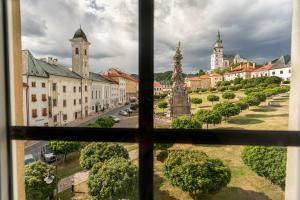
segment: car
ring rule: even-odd
[[[120,122],[120,118],[117,117],[113,115],[108,116],[111,117],[115,123],[116,123]]]
[[[36,162],[36,160],[32,154],[26,154],[24,157],[24,162],[25,166],[26,166],[30,164]]]
[[[128,108],[124,109],[124,111],[126,111],[128,113],[132,113],[134,111],[132,109]]]
[[[49,147],[50,146],[46,144],[46,145],[43,146],[41,152],[41,156],[44,162],[49,163],[55,162],[57,160],[57,156],[52,152],[51,151]]]
[[[127,113],[129,112],[127,112],[124,110],[120,110],[119,113],[119,115],[126,116],[130,115]]]

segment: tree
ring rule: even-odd
[[[194,75],[198,76],[205,75],[205,71],[201,69]]]
[[[99,117],[95,122],[99,127],[100,128],[111,128],[113,127],[115,122],[114,121],[111,117],[103,116],[105,117]]]
[[[258,106],[260,103],[260,101],[257,97],[253,96],[249,96],[241,98],[241,101],[245,102],[250,106]]]
[[[216,124],[220,124],[222,119],[222,118],[221,114],[215,111],[211,110],[199,110],[195,115],[196,119],[197,119],[203,123],[205,123],[207,127],[208,130],[208,125],[211,124],[215,125]]]
[[[226,92],[221,96],[225,99],[234,99],[236,95],[232,92]]]
[[[281,82],[283,80],[279,77],[273,76],[266,78],[264,82],[265,83],[269,85],[272,84],[278,84],[278,86]]]
[[[249,96],[253,96],[257,98],[260,102],[265,102],[267,97],[266,94],[265,94],[262,92],[253,92],[255,93],[250,93]]]
[[[56,154],[64,155],[64,162],[66,159],[68,154],[72,152],[78,151],[80,148],[80,142],[74,141],[50,141],[49,144],[49,148]]]
[[[235,78],[233,81],[234,86],[235,85],[240,84],[243,79],[244,78],[237,77],[239,78]]]
[[[98,124],[94,123],[90,123],[85,127],[94,128],[100,128],[100,126]]]
[[[207,98],[208,101],[212,102],[213,105],[213,102],[218,101],[219,101],[219,96],[213,95],[208,95]]]
[[[48,198],[49,197],[53,196],[53,192],[55,188],[56,183],[55,179],[51,184],[47,184],[44,180],[48,175],[55,175],[55,167],[51,165],[49,165],[39,160],[33,163],[26,166],[25,169],[25,181],[26,199],[29,200],[43,200]]]
[[[202,103],[202,99],[200,98],[195,97],[190,99],[193,104],[201,104]]]
[[[249,104],[247,102],[243,101],[239,101],[235,103],[240,109],[241,110],[245,110],[249,108]]]
[[[164,111],[164,109],[168,107],[168,103],[165,101],[162,101],[158,102],[158,108],[163,109],[163,113]]]
[[[102,199],[115,199],[113,200],[122,199],[129,199],[134,198],[135,194],[137,194],[138,178],[138,171],[137,167],[127,160],[123,158],[118,157],[114,157],[102,163],[96,163],[93,167],[90,173],[88,180],[88,192],[91,197],[95,200]]]
[[[138,103],[135,103],[130,105],[130,109],[135,110],[137,110],[139,106]]]
[[[273,183],[279,185],[284,189],[286,170],[287,151],[286,147],[274,147],[252,146],[248,146],[244,148],[244,149],[241,156],[244,163],[248,166],[260,176],[264,177],[271,181]]]
[[[181,116],[172,120],[171,127],[171,128],[178,129],[201,129],[202,127],[202,126],[201,122],[192,117],[186,116]]]
[[[221,160],[209,158],[204,152],[197,151],[179,150],[170,151],[168,156],[164,163],[163,168],[164,175],[171,183],[174,186],[181,188],[183,191],[188,192],[193,199],[199,199],[204,196],[213,194],[218,192],[230,182],[231,176],[231,172],[229,167],[225,166]]]
[[[113,157],[121,157],[128,160],[129,156],[128,151],[122,146],[118,144],[113,143],[101,142],[96,142],[98,143],[93,142],[84,147],[81,151],[80,156],[80,166],[83,168],[88,170],[92,168],[94,164],[101,162],[103,162]]]
[[[218,112],[224,117],[225,121],[228,120],[229,117],[237,115],[240,113],[240,106],[239,108],[236,104],[226,101],[224,101],[224,102],[216,104],[213,108],[216,112]]]

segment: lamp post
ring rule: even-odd
[[[48,175],[48,176],[44,178],[45,183],[49,185],[52,184],[56,177],[57,180],[57,165],[53,165],[55,166],[55,176],[50,174],[50,171]],[[57,197],[58,191],[58,183],[59,182],[55,183],[56,189],[55,187],[54,197]],[[48,195],[48,199],[50,199],[50,198]]]

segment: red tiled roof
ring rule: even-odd
[[[153,83],[154,87],[161,87],[161,86],[160,82],[155,82]]]
[[[272,68],[272,64],[267,64],[254,70],[252,71],[255,72],[262,71],[266,71]]]
[[[197,76],[189,78],[187,79],[193,81],[194,81],[206,79],[209,79],[209,76],[207,75],[200,75],[202,76]]]
[[[230,74],[234,74],[244,72],[251,72],[255,70],[256,69],[254,69],[250,66],[247,64],[243,64],[243,65],[236,67],[230,71],[226,73],[225,74],[225,75]]]
[[[119,82],[104,74],[101,74],[103,77],[109,81],[110,81],[116,84],[119,84]]]
[[[113,77],[120,77],[131,80],[137,82],[139,82],[137,81],[139,80],[134,77],[130,75],[115,68],[111,68],[110,70],[109,68],[107,75]]]

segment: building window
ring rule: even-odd
[[[93,96],[94,91],[92,91],[92,99],[94,99]]]
[[[47,101],[47,99],[46,94],[42,94],[42,100],[43,102]]]
[[[87,50],[85,49],[84,53],[85,51],[85,55],[87,55]]]
[[[275,71],[274,72],[273,70],[272,75],[275,75]]]
[[[63,114],[63,120],[66,121],[67,119],[67,114]]]
[[[88,97],[85,97],[85,103],[89,102],[88,101]]]
[[[47,116],[47,108],[42,108],[42,116]]]
[[[53,83],[52,86],[52,91],[56,91],[56,83]]]
[[[76,105],[76,99],[74,99],[74,105]]]
[[[57,105],[57,100],[55,99],[53,99],[53,107],[56,107]]]
[[[94,110],[94,106],[92,106],[92,110]]]
[[[280,74],[283,74],[283,71],[281,69]]]
[[[57,115],[54,115],[53,118],[53,122],[57,122]]]
[[[44,83],[41,83],[42,88],[45,88],[46,86],[47,85],[43,82]]]
[[[63,92],[66,93],[66,86],[63,86]]]
[[[88,88],[86,84],[85,86],[85,90],[87,93]]]
[[[79,104],[82,104],[82,100],[80,98],[79,100]]]
[[[79,48],[75,48],[75,54],[78,55],[79,53]]]
[[[32,109],[32,118],[37,118],[38,114],[37,116],[37,109]]]
[[[73,87],[73,91],[75,94],[76,90],[76,86]]]
[[[36,95],[34,94],[31,95],[32,102],[36,102],[37,100]]]
[[[31,86],[34,87],[36,87],[36,82],[31,82]]]
[[[289,69],[289,73],[291,73],[291,69]]]
[[[79,92],[81,92],[81,86],[79,86]]]
[[[66,107],[67,105],[67,104],[66,100],[63,100],[63,107]]]

